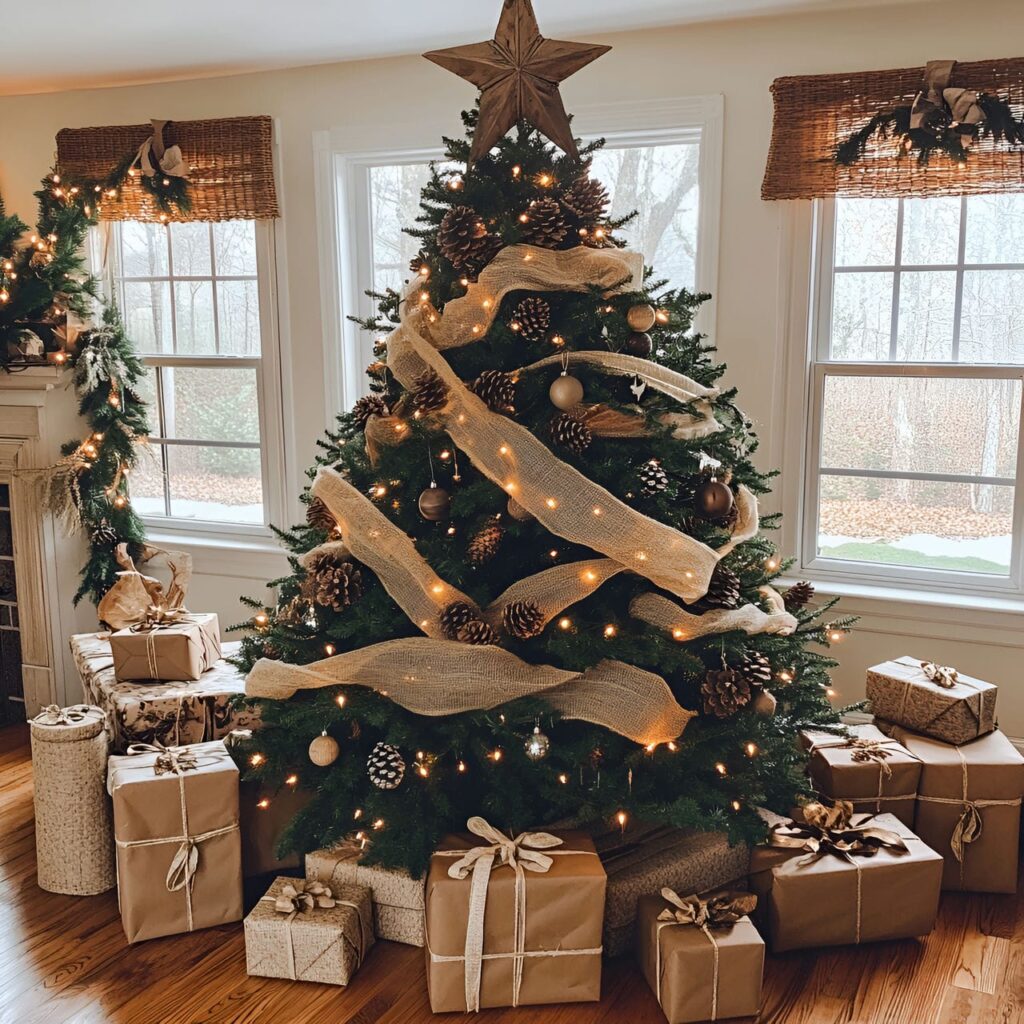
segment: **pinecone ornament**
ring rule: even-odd
[[[481,373],[472,386],[472,391],[492,409],[502,412],[513,411],[515,398],[515,382],[512,375],[498,370],[486,370]]]
[[[428,413],[442,408],[448,401],[448,386],[433,369],[429,368],[416,375],[413,379],[412,400],[417,409],[423,413]]]
[[[446,638],[450,640],[456,640],[459,629],[478,618],[476,610],[466,602],[458,601],[450,604],[443,609],[439,617],[440,626]]]
[[[641,493],[648,496],[665,491],[669,483],[669,477],[657,462],[652,460],[641,467],[638,474]]]
[[[459,629],[456,638],[460,642],[473,645],[494,645],[498,643],[498,635],[489,624],[480,620],[474,620],[467,623]]]
[[[484,264],[497,253],[494,247],[495,237],[488,234],[485,222],[476,211],[467,206],[454,206],[446,212],[438,229],[437,240],[442,255],[458,269],[463,270]]]
[[[540,634],[543,630],[545,624],[543,614],[536,603],[532,601],[516,601],[506,605],[503,611],[503,624],[506,631],[510,635],[521,640],[527,640]]]
[[[607,190],[600,181],[582,174],[566,192],[562,198],[563,205],[577,220],[581,226],[589,229],[595,227],[605,216],[610,200]]]
[[[505,531],[497,522],[491,522],[477,531],[470,541],[467,548],[467,555],[471,564],[475,566],[480,566],[491,560],[496,555]]]
[[[748,651],[743,655],[738,668],[739,674],[747,681],[752,689],[758,689],[763,688],[771,682],[772,676],[772,670],[770,661],[766,656],[756,651]]]
[[[337,523],[333,515],[321,499],[313,497],[307,505],[306,514],[307,523],[313,528],[323,530],[329,533],[335,529]]]
[[[367,761],[367,773],[372,784],[381,790],[393,790],[400,785],[404,777],[406,765],[398,749],[390,744],[383,742],[378,742],[371,751]]]
[[[305,584],[305,595],[321,607],[328,607],[337,612],[342,611],[362,595],[362,581],[360,569],[351,561],[337,562],[327,554],[314,560],[310,567]]]
[[[367,395],[358,399],[352,409],[352,415],[360,429],[365,430],[368,421],[371,416],[378,416],[383,417],[388,415],[389,411],[385,401],[378,395]]]
[[[93,544],[98,545],[112,545],[116,543],[118,539],[118,532],[104,519],[93,527],[90,534],[90,539]]]
[[[815,591],[814,585],[807,581],[799,581],[787,590],[784,596],[784,602],[786,609],[791,612],[796,611],[802,608],[813,598]]]
[[[731,668],[725,667],[719,670],[709,670],[701,687],[701,692],[706,712],[722,719],[732,716],[750,701],[751,691],[748,681]]]
[[[518,329],[524,339],[533,342],[542,341],[545,337],[550,327],[550,304],[542,298],[535,296],[528,296],[519,302],[514,311],[512,325],[518,324]]]
[[[704,602],[711,607],[728,609],[737,607],[740,602],[740,581],[738,575],[720,562],[716,566],[712,574],[707,592],[704,597]]]
[[[541,247],[553,249],[558,247],[566,237],[569,227],[562,207],[555,199],[545,198],[532,202],[525,215],[528,219],[524,222],[522,238],[523,242]]]
[[[579,418],[569,413],[562,413],[551,422],[551,434],[555,443],[565,447],[578,454],[584,452],[590,445],[593,439],[592,433],[587,425]]]

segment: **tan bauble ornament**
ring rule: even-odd
[[[442,521],[448,518],[450,511],[450,496],[447,491],[433,483],[421,493],[418,500],[419,510],[424,519],[434,522]]]
[[[770,717],[774,715],[777,707],[777,700],[773,694],[767,689],[762,689],[753,700],[752,705],[755,712],[766,717]]]
[[[644,333],[648,331],[654,326],[656,320],[656,310],[648,304],[637,304],[629,308],[626,315],[627,323],[634,332]]]
[[[333,763],[338,757],[340,753],[340,746],[335,739],[325,732],[312,740],[309,746],[308,755],[311,761],[319,767],[326,767]]]
[[[549,391],[549,396],[553,405],[560,410],[569,411],[579,405],[584,396],[584,389],[582,384],[578,379],[564,372],[552,382]]]
[[[520,522],[530,522],[536,517],[512,498],[509,498],[507,505],[507,512],[510,517]]]

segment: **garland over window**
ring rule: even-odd
[[[806,199],[837,195],[898,197],[1020,192],[1024,185],[1024,57],[963,63],[933,61],[927,66],[884,71],[780,78],[772,84],[775,109],[772,139],[762,191],[763,199]]]

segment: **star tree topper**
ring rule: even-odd
[[[427,52],[423,56],[474,84],[481,90],[479,120],[474,134],[470,157],[471,162],[479,159],[520,120],[528,121],[568,154],[578,159],[578,152],[558,87],[561,82],[609,50],[608,46],[547,39],[540,34],[531,0],[504,0],[501,16],[493,40]]]

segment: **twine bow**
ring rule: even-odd
[[[867,763],[874,762],[878,764],[881,773],[887,778],[892,777],[892,769],[887,760],[892,756],[892,751],[888,744],[893,741],[856,737],[851,737],[845,745],[851,750],[851,758],[858,763]]]
[[[155,775],[174,773],[180,775],[187,770],[197,770],[200,764],[194,752],[186,747],[167,747],[159,743],[134,743],[127,748],[127,754],[135,756],[155,753],[157,756],[153,765]]]
[[[930,681],[943,688],[948,689],[955,687],[958,681],[958,671],[952,667],[930,662],[921,662],[920,666],[926,678]]]
[[[804,806],[804,822],[790,821],[772,826],[768,841],[769,845],[782,848],[800,849],[809,853],[808,862],[826,855],[836,856],[851,863],[854,856],[871,857],[883,848],[907,852],[907,845],[897,832],[870,823],[874,816],[870,814],[854,814],[852,802],[838,801],[832,808],[816,802]]]
[[[71,706],[63,708],[56,704],[48,704],[32,719],[35,723],[48,726],[67,725],[72,725],[85,720],[91,707],[84,704]]]
[[[316,909],[329,909],[335,907],[336,903],[330,888],[317,881],[298,881],[286,884],[276,898],[274,904],[275,911],[284,914],[310,912]]]
[[[163,130],[168,121],[151,119],[153,134],[143,142],[139,149],[134,162],[138,164],[143,174],[150,178],[160,173],[165,176],[182,178],[187,180],[189,168],[183,159],[180,147],[176,145],[165,147],[163,136]]]

